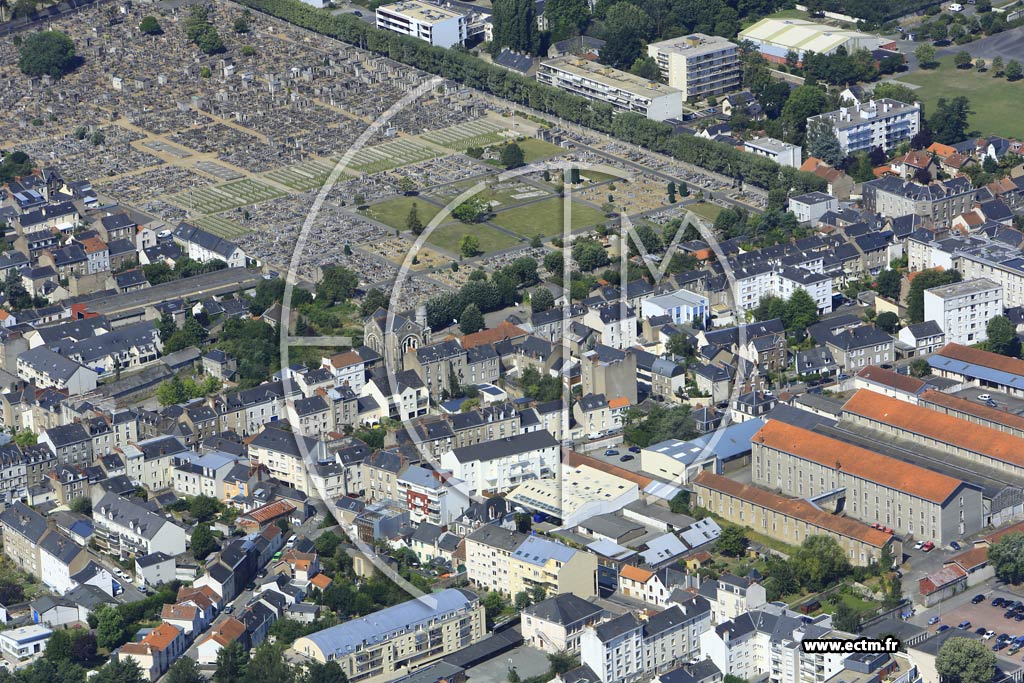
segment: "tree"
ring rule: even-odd
[[[143,683],[149,679],[144,677],[138,662],[133,658],[127,657],[109,661],[89,680],[95,683]]]
[[[190,657],[179,657],[170,668],[168,671],[165,683],[205,683],[206,680],[199,670],[196,661]]]
[[[680,490],[673,498],[670,502],[670,510],[674,513],[678,514],[691,515],[691,495],[689,491],[685,490]]]
[[[218,499],[208,496],[201,495],[190,498],[188,508],[190,514],[200,522],[206,522],[212,519],[221,513],[222,505]]]
[[[72,644],[72,659],[77,662],[91,662],[96,658],[97,652],[97,636],[88,630],[77,635]]]
[[[572,250],[572,255],[579,269],[586,272],[592,271],[607,265],[610,261],[603,245],[595,239],[591,238],[580,238],[574,242]]]
[[[960,282],[962,277],[959,271],[953,270],[945,271],[933,269],[929,269],[918,272],[911,284],[907,300],[907,318],[912,323],[924,322],[924,313],[923,294],[924,290],[934,287]]]
[[[413,202],[406,218],[405,224],[405,228],[414,235],[418,236],[424,231],[424,225],[419,217],[417,203]]]
[[[481,601],[485,609],[486,619],[491,622],[504,611],[505,602],[501,594],[493,591],[486,594]]]
[[[920,378],[927,376],[931,373],[931,367],[927,360],[921,358],[917,358],[910,363],[909,370],[912,376]]]
[[[570,652],[562,651],[561,652],[549,653],[548,658],[550,665],[550,671],[559,675],[567,672],[579,665],[578,658]]]
[[[329,661],[325,663],[321,663],[314,660],[309,660],[305,665],[305,667],[301,675],[298,679],[299,683],[347,683],[348,679],[338,662],[334,660]]]
[[[458,220],[468,224],[480,222],[486,217],[489,212],[489,205],[480,198],[475,196],[468,199],[452,210],[451,215]]]
[[[635,60],[630,69],[631,73],[641,78],[651,81],[657,81],[661,79],[661,71],[656,60],[647,56],[641,56]]]
[[[17,0],[14,2],[12,16],[14,18],[20,18],[31,17],[36,13],[38,6],[38,0]]]
[[[552,0],[544,6],[544,17],[547,21],[553,42],[564,40],[580,34],[584,31],[590,19],[590,8],[587,0]]]
[[[521,533],[530,533],[532,529],[532,517],[529,513],[523,512],[517,512],[514,516],[516,530]]]
[[[900,272],[895,270],[887,269],[879,274],[876,281],[878,294],[888,299],[895,301],[899,301],[902,281],[902,276]]]
[[[73,633],[69,630],[55,630],[46,644],[45,658],[54,662],[62,662],[72,661]]]
[[[22,41],[19,51],[19,67],[23,73],[31,77],[36,77],[47,75],[54,79],[58,79],[72,69],[75,59],[75,46],[73,42],[64,32],[50,30],[33,33]]]
[[[840,600],[836,607],[833,617],[833,624],[838,630],[850,633],[856,633],[859,627],[859,616],[857,612],[844,601]]]
[[[998,57],[993,58],[991,69],[993,77],[998,77],[1003,74],[1004,67],[1004,63],[1001,57],[997,56]]]
[[[653,35],[653,24],[649,15],[637,5],[627,2],[618,2],[607,9],[603,25],[603,37],[607,44],[601,49],[600,58],[602,63],[627,71],[642,55],[643,42]]]
[[[927,44],[922,44],[915,49],[914,54],[921,68],[926,69],[933,68],[936,64],[935,58],[936,54],[935,48]]]
[[[475,235],[467,234],[461,239],[459,247],[461,256],[468,258],[473,257],[481,253],[479,240]]]
[[[127,640],[126,625],[123,617],[118,609],[109,605],[103,605],[95,611],[97,622],[96,633],[98,646],[110,650],[116,649]]]
[[[964,50],[957,52],[954,58],[954,63],[958,69],[963,69],[970,68],[972,64],[972,59],[970,53]]]
[[[203,523],[196,526],[191,537],[191,548],[193,556],[198,560],[203,560],[217,548],[217,541],[215,537],[207,524]]]
[[[526,591],[520,591],[515,595],[514,602],[517,611],[521,611],[530,605],[530,594]]]
[[[800,547],[791,557],[791,563],[804,585],[813,590],[821,590],[849,574],[851,567],[848,559],[843,549],[833,537],[815,535],[806,537]]]
[[[283,655],[284,645],[280,643],[272,643],[265,641],[255,649],[247,670],[246,681],[253,683],[292,683],[295,677],[295,669]]]
[[[481,330],[485,325],[483,316],[476,304],[469,304],[463,311],[459,320],[459,327],[463,334],[471,334]]]
[[[808,118],[816,116],[825,111],[830,107],[826,93],[819,87],[812,85],[802,85],[793,90],[782,109],[780,119],[786,139],[794,144],[803,144]]]
[[[875,322],[877,327],[890,334],[894,334],[899,329],[899,318],[894,312],[886,311],[877,315]]]
[[[249,662],[249,655],[239,641],[235,640],[220,650],[217,655],[215,672],[212,678],[217,683],[244,683]]]
[[[1024,70],[1021,65],[1017,60],[1010,60],[1006,65],[1004,73],[1008,81],[1016,81],[1021,79],[1022,75],[1024,75]]]
[[[1004,582],[1015,585],[1020,584],[1024,579],[1024,533],[1015,532],[1004,535],[991,545],[989,552],[989,559],[995,569],[996,576]]]
[[[531,0],[495,0],[492,5],[493,37],[491,49],[493,54],[497,54],[501,48],[506,47],[515,52],[533,55],[537,54],[540,43],[537,27],[535,3]]]
[[[139,25],[139,31],[146,35],[158,35],[162,33],[162,29],[156,17],[147,14],[141,21]]]
[[[935,662],[936,671],[943,683],[991,683],[995,672],[996,656],[984,642],[961,637],[953,637],[946,640],[939,649]]]
[[[674,356],[688,357],[694,354],[693,346],[690,341],[688,335],[681,333],[672,334],[667,345],[667,351]]]
[[[250,30],[250,25],[247,16],[240,16],[233,21],[233,29],[235,33],[242,34],[248,33]]]
[[[562,251],[555,251],[545,254],[543,260],[543,264],[546,270],[553,275],[560,276],[562,275],[564,267],[564,256]]]
[[[783,322],[787,330],[802,331],[818,321],[818,306],[814,299],[802,288],[796,288],[787,302]]]
[[[553,293],[545,287],[540,287],[531,291],[530,298],[530,305],[532,313],[537,313],[549,310],[554,306],[555,301]]]
[[[323,269],[323,275],[316,287],[317,299],[327,306],[347,301],[354,295],[359,283],[359,278],[354,272],[342,266],[328,266]]]
[[[986,324],[987,344],[987,350],[1002,355],[1017,358],[1021,353],[1021,342],[1017,336],[1015,326],[1005,315],[997,315],[990,319]]]
[[[69,503],[69,509],[73,512],[91,517],[92,509],[91,499],[85,496],[81,496],[72,499]]]
[[[809,155],[821,159],[831,166],[838,166],[846,156],[831,126],[822,120],[816,119],[808,126],[806,136],[806,147]]]
[[[398,182],[398,188],[400,192],[406,195],[414,193],[417,188],[416,182],[409,175],[403,175]]]
[[[967,139],[968,117],[972,113],[969,100],[962,95],[952,99],[940,98],[928,121],[934,140],[943,144],[952,145]]]
[[[745,554],[747,545],[747,540],[741,527],[732,525],[723,527],[717,540],[716,547],[719,553],[729,557],[739,557]]]
[[[522,148],[514,142],[511,142],[502,146],[499,161],[506,169],[513,169],[522,166],[525,162],[525,157]]]

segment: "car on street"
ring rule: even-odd
[[[929,552],[935,548],[935,544],[931,541],[927,541],[922,547],[922,551],[925,552]]]
[[[959,3],[952,3],[946,8],[951,12],[958,13],[964,11],[963,5]]]
[[[958,624],[957,628],[963,630],[967,630],[971,628],[971,622],[969,621],[963,621]]]
[[[974,596],[971,601],[972,604],[978,604],[984,601],[985,600],[985,596],[981,594],[977,594],[979,595]]]
[[[223,611],[225,614],[229,614],[233,613],[234,609],[234,605],[229,604],[225,607]]]
[[[635,456],[631,454],[627,454],[625,455],[624,455],[619,458],[620,462],[627,462],[631,461],[635,459]]]
[[[952,550],[957,551],[961,550],[961,545],[955,541],[951,541],[950,546]]]
[[[947,624],[943,624],[937,629],[936,633],[941,633],[945,631],[950,629],[950,626]]]
[[[928,619],[928,625],[933,625],[939,622],[941,617],[937,616],[933,616]]]

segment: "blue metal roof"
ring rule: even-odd
[[[926,359],[933,368],[978,379],[995,384],[1024,390],[1024,376],[1016,375],[1000,370],[958,360],[936,354]]]

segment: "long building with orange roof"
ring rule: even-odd
[[[895,531],[899,535],[909,535],[943,545],[960,537],[981,530],[984,518],[984,506],[981,488],[956,478],[809,430],[771,419],[752,439],[752,479],[755,484],[788,496],[812,499],[833,495],[844,500],[844,510],[849,517],[870,524],[879,524]]]
[[[954,343],[950,343],[928,358],[933,373],[941,377],[967,382],[981,387],[995,389],[1017,397],[1024,397],[1024,360],[1009,357],[975,348]]]
[[[956,417],[970,422],[1002,431],[1015,436],[1024,438],[1024,417],[1017,414],[1001,408],[993,408],[979,402],[944,393],[936,390],[926,390],[919,395],[919,405],[935,411]]]
[[[911,442],[922,446],[940,449],[945,453],[971,463],[989,468],[1011,477],[1024,478],[1024,438],[975,422],[971,422],[956,416],[909,403],[868,390],[862,389],[853,395],[843,407],[843,420],[847,423],[864,427],[885,436]]]
[[[702,470],[695,479],[693,487],[697,505],[712,512],[729,521],[751,528],[772,538],[794,545],[800,545],[808,536],[825,535],[834,538],[845,551],[851,564],[858,566],[870,565],[880,560],[884,548],[889,547],[893,557],[902,557],[902,545],[892,533],[874,528],[863,522],[828,512],[804,499],[787,498],[757,487],[741,483],[724,476]]]

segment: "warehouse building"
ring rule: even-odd
[[[984,508],[981,488],[951,476],[813,431],[771,419],[753,438],[752,465],[752,483],[787,495],[810,499],[823,505],[826,499],[838,506],[842,504],[848,516],[870,524],[875,523],[892,529],[898,534],[907,534],[942,545],[977,531],[983,526]]]
[[[806,53],[831,55],[841,47],[849,53],[859,49],[873,51],[879,49],[896,50],[896,45],[894,41],[847,28],[836,27],[799,19],[781,19],[765,18],[739,33],[739,42],[751,41],[766,60],[784,65],[788,53],[795,52],[798,58],[797,66],[801,66]]]
[[[723,476],[704,471],[698,475],[693,484],[696,505],[732,522],[752,529],[773,539],[798,547],[808,536],[823,535],[833,537],[845,551],[851,564],[857,566],[867,566],[879,560],[884,550],[888,546],[894,558],[902,557],[902,545],[892,533],[877,529],[856,520],[827,512],[807,500],[786,498],[751,485],[743,484]]]

